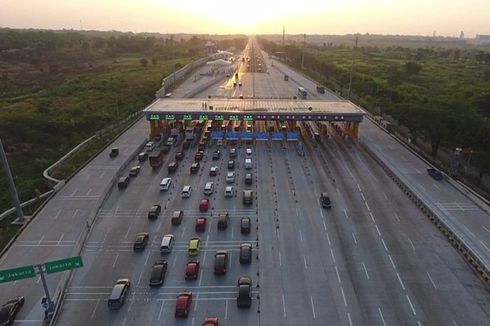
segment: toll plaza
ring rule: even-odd
[[[180,121],[185,124],[194,121],[206,122],[211,121],[217,122],[224,121],[237,122],[241,121],[250,124],[259,121],[279,121],[289,128],[289,132],[255,133],[250,130],[238,132],[238,130],[214,131],[210,134],[212,139],[245,140],[268,140],[269,136],[273,140],[284,140],[293,141],[298,139],[298,134],[293,131],[297,121],[325,121],[334,122],[338,128],[342,128],[344,133],[354,139],[358,139],[359,133],[359,125],[362,121],[365,114],[363,110],[351,102],[346,100],[327,101],[323,100],[271,99],[180,99],[160,98],[143,110],[150,125],[150,133],[152,137],[163,131],[165,124]]]

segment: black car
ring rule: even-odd
[[[215,150],[217,151],[214,151],[212,156],[212,160],[219,160],[221,155],[221,152],[219,150]]]
[[[140,162],[144,162],[146,161],[148,157],[148,153],[144,152],[142,152],[138,154],[138,161]]]
[[[117,157],[119,153],[119,149],[117,147],[113,147],[115,148],[112,148],[109,154],[110,157],[113,158]]]
[[[248,217],[245,217],[241,218],[241,233],[244,234],[249,234],[251,230],[251,219]]]
[[[228,163],[228,168],[229,170],[233,170],[235,166],[235,161],[233,160],[229,160]]]
[[[141,168],[138,164],[138,166],[135,166],[130,169],[129,174],[130,177],[136,177],[139,173]]]
[[[204,153],[203,151],[199,151],[195,154],[194,158],[196,162],[198,162],[202,160]]]
[[[238,282],[238,286],[237,305],[239,308],[249,308],[251,305],[252,300],[251,295],[251,289],[252,283],[250,278],[245,276],[243,276],[239,278]]]
[[[245,176],[245,184],[247,185],[251,185],[253,182],[252,174],[250,173],[246,173]]]
[[[129,177],[125,176],[124,177],[120,177],[118,181],[118,187],[119,189],[123,189],[127,188],[127,187],[129,183],[129,179],[130,181]]]
[[[148,242],[149,238],[149,234],[145,232],[144,233],[140,233],[136,235],[135,241],[133,247],[134,250],[144,249],[146,246]]]
[[[252,245],[249,243],[241,243],[240,246],[239,260],[240,264],[250,264],[252,260]]]
[[[179,152],[176,152],[175,156],[175,160],[178,161],[182,160],[183,158],[183,152],[181,151],[177,151]]]
[[[190,170],[191,174],[195,174],[198,173],[200,166],[199,162],[196,162],[191,165]]]
[[[216,252],[215,256],[214,269],[214,273],[217,274],[221,275],[226,274],[228,263],[228,255],[227,251],[226,251],[221,250]]]
[[[108,301],[107,303],[109,309],[114,310],[120,309],[124,303],[126,297],[130,289],[130,280],[128,279],[119,279],[114,286]]]
[[[161,210],[161,206],[159,205],[153,205],[149,211],[148,214],[148,218],[151,219],[157,219],[160,214]]]
[[[174,162],[169,163],[168,168],[168,173],[173,173],[177,170],[178,164],[175,160]]]
[[[159,286],[163,284],[167,269],[168,264],[166,260],[158,260],[153,264],[150,277],[149,286]]]
[[[19,296],[11,298],[0,308],[0,325],[10,325],[14,322],[16,315],[23,305],[25,300],[23,296]]]

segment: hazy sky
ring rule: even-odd
[[[359,33],[429,35],[435,30],[437,35],[458,36],[461,30],[468,37],[473,37],[477,34],[490,34],[490,0],[298,0],[195,0],[62,0],[0,0],[0,26],[16,28],[79,29],[81,25],[84,30],[116,30],[123,31],[173,33],[179,32],[194,33],[216,33],[220,34],[237,33],[253,34],[270,33],[282,34],[282,25],[286,26],[286,33],[333,34]]]

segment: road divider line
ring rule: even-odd
[[[365,272],[366,276],[368,280],[370,279],[367,269],[363,261],[362,264],[362,265]]]
[[[381,240],[386,251],[389,251],[387,247],[383,238],[381,238]]]
[[[114,269],[119,255],[119,253],[117,253],[112,266]]]
[[[322,223],[323,221],[324,230],[327,231],[327,227],[325,222],[323,219]],[[327,235],[328,235],[328,234],[327,233]]]
[[[335,259],[334,254],[332,248],[330,248],[331,255],[333,262],[334,263],[335,263]]]
[[[347,307],[347,303],[343,288],[341,285],[340,288],[343,299],[345,307]]]
[[[331,245],[331,243],[330,238],[328,233],[326,233],[327,237],[327,240],[330,247]]]
[[[367,202],[365,200],[365,204],[369,212],[370,211],[371,211],[369,206]]]
[[[76,209],[73,214],[71,218],[74,219],[78,213],[79,211],[79,209]]]
[[[402,280],[398,272],[396,272],[397,277],[401,285],[403,290],[407,290],[406,289],[403,282],[402,281]]]
[[[341,280],[337,266],[335,266],[335,269],[337,277],[339,284],[341,284]]]
[[[225,320],[227,320],[228,312],[228,300],[226,300],[225,303]]]
[[[490,233],[490,231],[486,226],[482,225],[482,228],[489,233]]]
[[[429,279],[432,284],[432,285],[436,290],[437,288],[434,281],[433,280],[431,276],[428,271],[426,272]]]
[[[393,269],[397,270],[396,269],[396,266],[390,254],[388,254],[388,256],[391,262]]]
[[[143,272],[142,270],[139,275],[138,281],[137,282],[137,286],[139,286]]]
[[[351,313],[347,312],[347,316],[349,323],[350,326],[354,326],[353,325],[350,314]]]
[[[353,239],[354,242],[357,246],[357,240],[355,236],[354,232],[351,232]]]
[[[165,301],[166,300],[162,300],[162,302],[159,313],[158,317],[158,321],[162,320],[161,319],[161,316],[163,309]]]
[[[382,322],[383,324],[383,326],[386,326],[385,319],[384,321],[384,317],[383,315],[380,307],[378,307],[378,311]]]
[[[395,211],[394,215],[395,217],[398,221],[399,223],[400,221],[400,219],[397,213]]]
[[[37,246],[41,246],[40,245],[45,237],[45,235],[43,235],[38,242]]]
[[[95,315],[96,311],[100,301],[101,300],[97,299],[95,306],[91,314],[91,319],[93,319]]]
[[[374,217],[372,213],[370,212],[369,214],[374,224],[375,223],[376,224],[375,218]]]
[[[309,269],[308,268],[306,260],[306,256],[303,256],[304,263],[305,269]]]
[[[315,309],[313,299],[311,295],[310,297],[311,306],[312,310],[313,318],[316,319]]]
[[[278,251],[279,261],[279,265],[281,268],[282,264],[281,253],[279,252]]]
[[[61,242],[64,237],[65,234],[63,232],[59,239],[57,243],[57,245],[60,245]]]
[[[375,226],[375,227],[379,236],[381,236],[381,233],[376,223]]]
[[[286,313],[285,304],[285,300],[284,295],[282,295],[282,299],[283,315],[284,319],[286,319]]]
[[[300,240],[301,241],[303,241],[303,238],[301,230],[299,230]]]
[[[413,250],[414,251],[415,251],[415,247],[412,241],[409,237],[407,237],[409,242],[410,243]]]
[[[406,298],[414,315],[416,315],[416,312],[412,303],[408,295],[409,294],[406,294]]]

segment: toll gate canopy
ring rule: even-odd
[[[236,120],[251,121],[261,120],[322,121],[342,121],[358,123],[362,121],[365,111],[349,101],[345,100],[328,101],[322,100],[271,99],[174,99],[160,98],[144,109],[147,119],[151,121],[165,120],[169,121],[180,120],[197,120],[201,121],[214,120],[223,120],[232,121]]]

